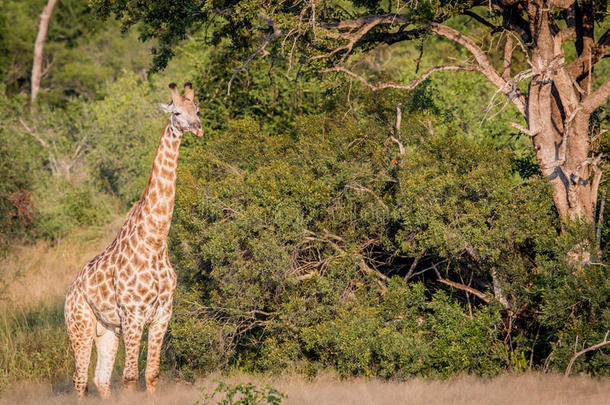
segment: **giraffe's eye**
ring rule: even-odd
[[[179,112],[175,112],[174,114],[175,116],[179,116],[181,114]]]

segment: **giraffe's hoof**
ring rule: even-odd
[[[123,380],[123,386],[126,391],[132,392],[136,391],[137,381],[135,380]]]

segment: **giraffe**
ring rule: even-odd
[[[141,336],[145,325],[149,324],[147,361],[145,376],[147,391],[154,395],[158,379],[161,346],[172,312],[173,293],[176,285],[176,276],[168,258],[167,238],[173,213],[178,155],[183,132],[188,131],[200,137],[204,134],[197,114],[199,109],[190,81],[184,86],[184,96],[180,95],[175,83],[169,85],[173,101],[169,105],[159,104],[162,110],[170,114],[159,142],[146,188],[141,197],[127,215],[125,222],[111,244],[103,251],[85,265],[67,291],[64,311],[66,324],[75,359],[74,386],[79,398],[83,398],[86,389],[91,351],[94,341],[97,349],[97,363],[93,380],[101,397],[108,398],[110,394],[110,380],[121,333],[125,344],[125,366],[122,379],[125,389],[134,390],[138,379],[138,358]]]

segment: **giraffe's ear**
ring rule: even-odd
[[[173,104],[165,104],[159,103],[158,105],[161,110],[167,113],[171,113],[174,111]]]

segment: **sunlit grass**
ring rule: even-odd
[[[48,241],[40,240],[33,244],[25,244],[13,246],[7,256],[0,260],[0,307],[19,307],[24,308],[36,306],[40,303],[64,296],[67,288],[85,263],[96,255],[111,241],[122,222],[124,216],[118,216],[103,226],[96,226],[75,230],[65,238],[56,242],[52,246]]]
[[[67,336],[65,332],[63,317],[63,302],[55,300],[47,303],[41,303],[31,308],[0,308],[0,392],[20,380],[53,382],[68,375],[73,366],[73,360],[69,349]]]
[[[9,254],[0,261],[0,336],[0,393],[20,381],[37,382],[47,382],[53,384],[65,384],[70,381],[74,363],[64,322],[63,308],[65,291],[83,265],[98,253],[114,236],[122,218],[120,217],[103,227],[90,227],[77,230],[67,237],[52,245],[45,241],[17,246],[13,246]],[[92,365],[96,360],[95,353],[92,357]]]

